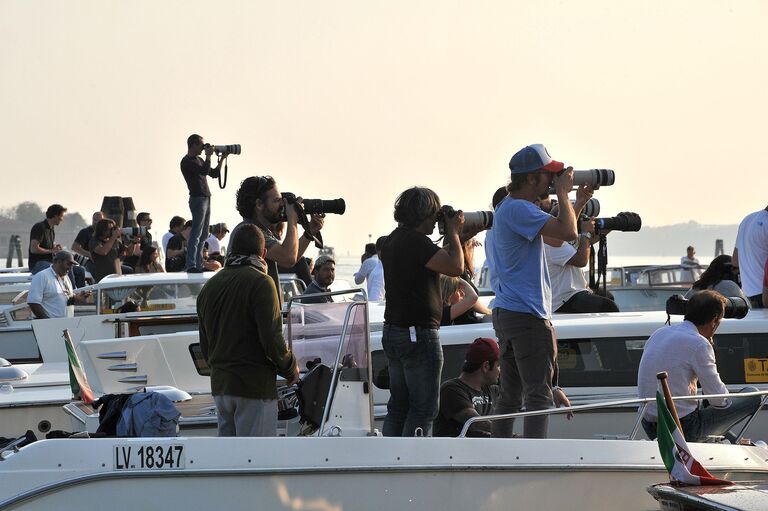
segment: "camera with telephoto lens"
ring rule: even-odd
[[[622,212],[614,217],[604,218],[595,218],[595,229],[598,233],[602,231],[636,232],[640,230],[642,225],[641,217],[637,213],[629,212]]]
[[[583,184],[598,188],[602,186],[612,186],[615,182],[615,172],[610,169],[590,169],[586,170],[573,170],[573,184],[575,188]],[[552,194],[556,193],[554,182],[550,187],[548,193]],[[566,169],[564,169],[556,174],[559,176],[562,175]]]
[[[345,214],[346,206],[344,199],[340,198],[333,200],[311,199],[302,199],[301,208],[298,212],[309,215],[314,214]],[[287,216],[284,208],[289,205],[298,206],[297,198],[295,194],[288,192],[283,192],[282,197],[285,202],[286,206],[281,208],[280,221],[287,221]]]
[[[229,155],[241,155],[241,144],[220,145],[216,145],[206,144],[204,146],[207,150],[207,148],[212,147],[214,152],[218,154],[225,153]]]
[[[148,227],[144,226],[138,227],[123,227],[122,230],[123,235],[130,237],[137,236],[145,236],[148,232]]]
[[[725,297],[726,303],[723,318],[732,318],[741,319],[745,317],[751,308],[750,303],[742,297]],[[669,315],[686,315],[689,300],[682,295],[677,294],[671,296],[666,303],[666,313]]]
[[[463,212],[464,218],[463,231],[467,232],[471,231],[486,230],[491,228],[493,224],[493,211],[474,211],[472,212]],[[459,212],[451,206],[445,204],[438,213],[437,219],[438,225],[438,230],[441,235],[445,233],[445,219],[454,217]]]
[[[595,217],[600,214],[600,204],[597,198],[592,197],[586,203],[582,210],[581,215],[587,217]],[[551,204],[550,213],[554,216],[556,216],[558,203],[557,199],[552,199]],[[575,208],[575,200],[571,198],[570,202]]]

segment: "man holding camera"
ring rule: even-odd
[[[194,134],[187,138],[188,152],[182,159],[180,165],[182,173],[188,187],[190,197],[189,204],[192,217],[192,227],[187,247],[186,267],[185,271],[199,273],[203,272],[203,262],[202,258],[203,244],[209,233],[211,194],[207,182],[207,176],[218,177],[223,163],[228,154],[225,152],[218,154],[218,162],[216,168],[211,168],[211,157],[215,149],[209,144],[205,144],[202,136]],[[205,160],[199,156],[205,151]]]
[[[439,328],[443,310],[440,287],[440,274],[457,277],[462,274],[464,267],[463,253],[459,236],[465,220],[461,211],[447,215],[436,193],[428,188],[413,187],[400,194],[395,203],[394,218],[399,225],[384,241],[381,252],[386,292],[386,303],[382,339],[382,344],[388,363],[390,394],[383,430],[385,436],[415,436],[419,429],[424,436],[430,435],[433,420],[437,415],[443,356],[439,338]],[[428,238],[441,215],[445,223],[445,248],[438,247]]]
[[[638,393],[640,398],[651,398],[655,396],[658,384],[657,373],[667,371],[668,382],[672,396],[692,396],[697,394],[697,382],[701,385],[703,394],[727,394],[728,390],[718,374],[713,346],[713,336],[724,316],[726,300],[721,294],[711,290],[702,290],[693,295],[687,304],[684,322],[662,328],[653,333],[645,344],[638,372]],[[728,398],[709,400],[709,407],[700,408],[695,401],[677,401],[676,406],[685,439],[695,442],[703,441],[712,435],[724,435],[735,425],[756,411],[760,405],[760,396],[740,398]],[[647,408],[641,424],[651,440],[655,439],[657,434],[657,407],[652,401]],[[756,391],[756,388],[747,387],[742,391]]]
[[[578,238],[575,212],[567,196],[573,186],[573,169],[552,159],[542,144],[535,144],[518,151],[510,160],[511,182],[508,187],[508,197],[497,205],[494,218],[492,247],[488,252],[489,266],[495,272],[494,289],[496,296],[493,311],[493,324],[502,351],[501,394],[496,413],[518,413],[524,405],[527,412],[551,408],[553,403],[566,404],[567,398],[555,384],[557,347],[555,333],[550,320],[552,304],[551,287],[544,254],[543,236],[565,241],[574,240]],[[558,216],[553,218],[534,204],[541,195],[546,194],[553,180],[560,205]],[[548,418],[544,416],[532,416],[524,420],[524,436],[528,438],[544,438],[547,434]],[[512,437],[513,420],[494,421],[493,435],[499,437]],[[582,194],[591,195],[585,189]]]
[[[285,378],[289,387],[299,380],[299,369],[295,358],[287,346],[282,333],[282,320],[277,288],[266,273],[264,236],[255,225],[243,225],[233,233],[225,268],[217,273],[206,282],[197,299],[201,351],[211,369],[211,391],[216,404],[219,436],[276,436],[278,406],[275,381],[277,374]]]
[[[308,230],[299,239],[297,231],[298,214],[293,204],[287,204],[279,190],[275,181],[271,176],[252,176],[243,181],[236,195],[237,210],[244,220],[231,231],[232,238],[243,225],[254,224],[261,230],[265,240],[268,273],[273,280],[277,289],[281,289],[279,278],[278,266],[290,268],[294,266],[323,227],[324,219],[322,215],[312,215]],[[285,234],[282,243],[276,233],[275,225],[281,226],[285,225]],[[278,293],[278,297],[282,299],[282,293]]]
[[[53,260],[53,254],[62,250],[61,244],[55,243],[55,226],[59,225],[63,220],[67,209],[58,204],[53,204],[46,209],[46,218],[42,221],[34,224],[30,232],[30,238],[27,261],[29,270],[33,275],[50,266]]]

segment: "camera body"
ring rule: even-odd
[[[239,155],[241,154],[241,144],[220,145],[216,145],[206,144],[204,146],[207,150],[207,148],[212,147],[215,153],[220,154],[224,153],[228,154]]]
[[[615,216],[607,218],[595,218],[595,228],[596,232],[605,231],[605,230],[626,232],[636,232],[640,230],[642,225],[641,217],[637,213],[629,212],[622,212]]]
[[[145,236],[148,232],[148,227],[144,226],[137,227],[123,227],[122,230],[123,235],[130,237],[139,236]]]
[[[732,318],[741,319],[745,317],[751,308],[750,303],[741,297],[725,297],[726,303],[723,318]],[[669,315],[685,315],[689,301],[682,295],[677,294],[670,297],[666,303],[666,313]]]

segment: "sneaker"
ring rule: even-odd
[[[185,271],[188,273],[203,273],[203,271],[202,269],[194,268],[190,268]]]

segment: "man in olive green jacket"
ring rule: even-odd
[[[266,274],[264,236],[254,224],[240,228],[231,242],[231,249],[224,268],[211,278],[204,286],[197,299],[201,351],[211,370],[211,387],[218,414],[218,436],[275,436],[277,424],[276,375],[281,375],[291,386],[298,381],[299,371],[295,358],[288,349],[282,334],[282,319],[276,287],[272,279]]]

